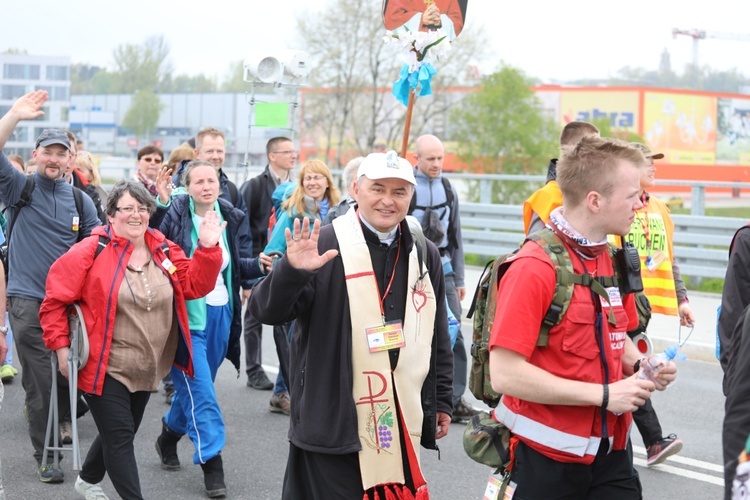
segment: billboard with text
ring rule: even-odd
[[[637,133],[639,114],[639,95],[637,91],[599,91],[595,90],[573,91],[567,89],[561,93],[560,102],[560,121],[561,129],[565,124],[575,121],[593,122],[603,119],[607,119],[613,129],[624,130]]]

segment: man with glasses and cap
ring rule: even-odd
[[[22,208],[18,206],[26,187],[26,176],[11,165],[4,153],[0,151],[0,201],[9,207],[8,214],[9,220],[14,220],[8,248],[9,254],[7,295],[10,320],[15,336],[18,357],[21,363],[30,436],[38,466],[39,479],[43,482],[58,483],[63,481],[63,471],[43,462],[53,457],[42,457],[48,414],[51,387],[50,364],[51,351],[45,347],[38,315],[41,302],[45,295],[45,283],[50,266],[76,242],[89,235],[92,229],[100,224],[94,204],[88,196],[80,196],[81,214],[77,207],[72,186],[62,178],[71,159],[71,143],[65,131],[57,129],[45,129],[37,139],[33,157],[39,167],[33,176],[34,186],[31,197]],[[32,120],[44,114],[40,107],[49,99],[46,91],[38,90],[29,93],[18,99],[0,120],[0,150],[4,147],[16,126],[23,120]],[[61,405],[67,403],[67,398],[60,398]]]

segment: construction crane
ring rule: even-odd
[[[697,69],[699,60],[698,57],[698,41],[709,38],[740,41],[750,41],[750,34],[725,33],[708,31],[695,29],[686,30],[675,28],[672,29],[673,39],[680,35],[690,36],[693,40],[693,66]]]

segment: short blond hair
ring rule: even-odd
[[[87,168],[91,173],[91,184],[98,187],[101,186],[101,179],[98,166],[94,158],[89,152],[85,151],[79,151],[76,160],[76,167],[83,167]]]
[[[594,125],[587,122],[574,121],[567,124],[562,130],[560,138],[560,147],[575,146],[579,141],[585,137],[591,137],[600,134],[599,129]]]
[[[167,164],[167,166],[169,169],[174,171],[174,168],[178,166],[182,161],[187,160],[194,160],[196,157],[194,148],[187,144],[182,144],[171,151]]]
[[[629,162],[639,168],[645,168],[647,162],[642,152],[624,141],[610,138],[584,137],[571,151],[563,155],[557,163],[557,181],[563,195],[564,205],[574,207],[583,203],[588,193],[594,191],[606,197],[612,193],[615,183],[615,172],[623,161]]]
[[[203,139],[207,136],[214,137],[221,137],[226,143],[226,138],[224,132],[216,128],[212,127],[206,127],[198,132],[196,136],[195,147],[196,150],[200,150],[202,146]]]

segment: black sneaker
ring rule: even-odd
[[[458,403],[454,406],[451,421],[453,423],[464,422],[468,422],[473,416],[478,414],[479,411],[470,406],[462,397]]]
[[[248,376],[247,386],[257,390],[272,390],[274,387],[274,383],[269,380],[265,372],[262,370],[252,375]]]
[[[53,464],[48,464],[44,465],[39,465],[37,471],[39,478],[41,482],[53,484],[56,483],[62,483],[64,480],[64,476],[63,472],[61,468],[55,468]]]
[[[647,448],[647,465],[649,466],[659,464],[665,461],[668,457],[678,453],[682,450],[683,445],[682,441],[674,434],[670,434],[670,435]]]

